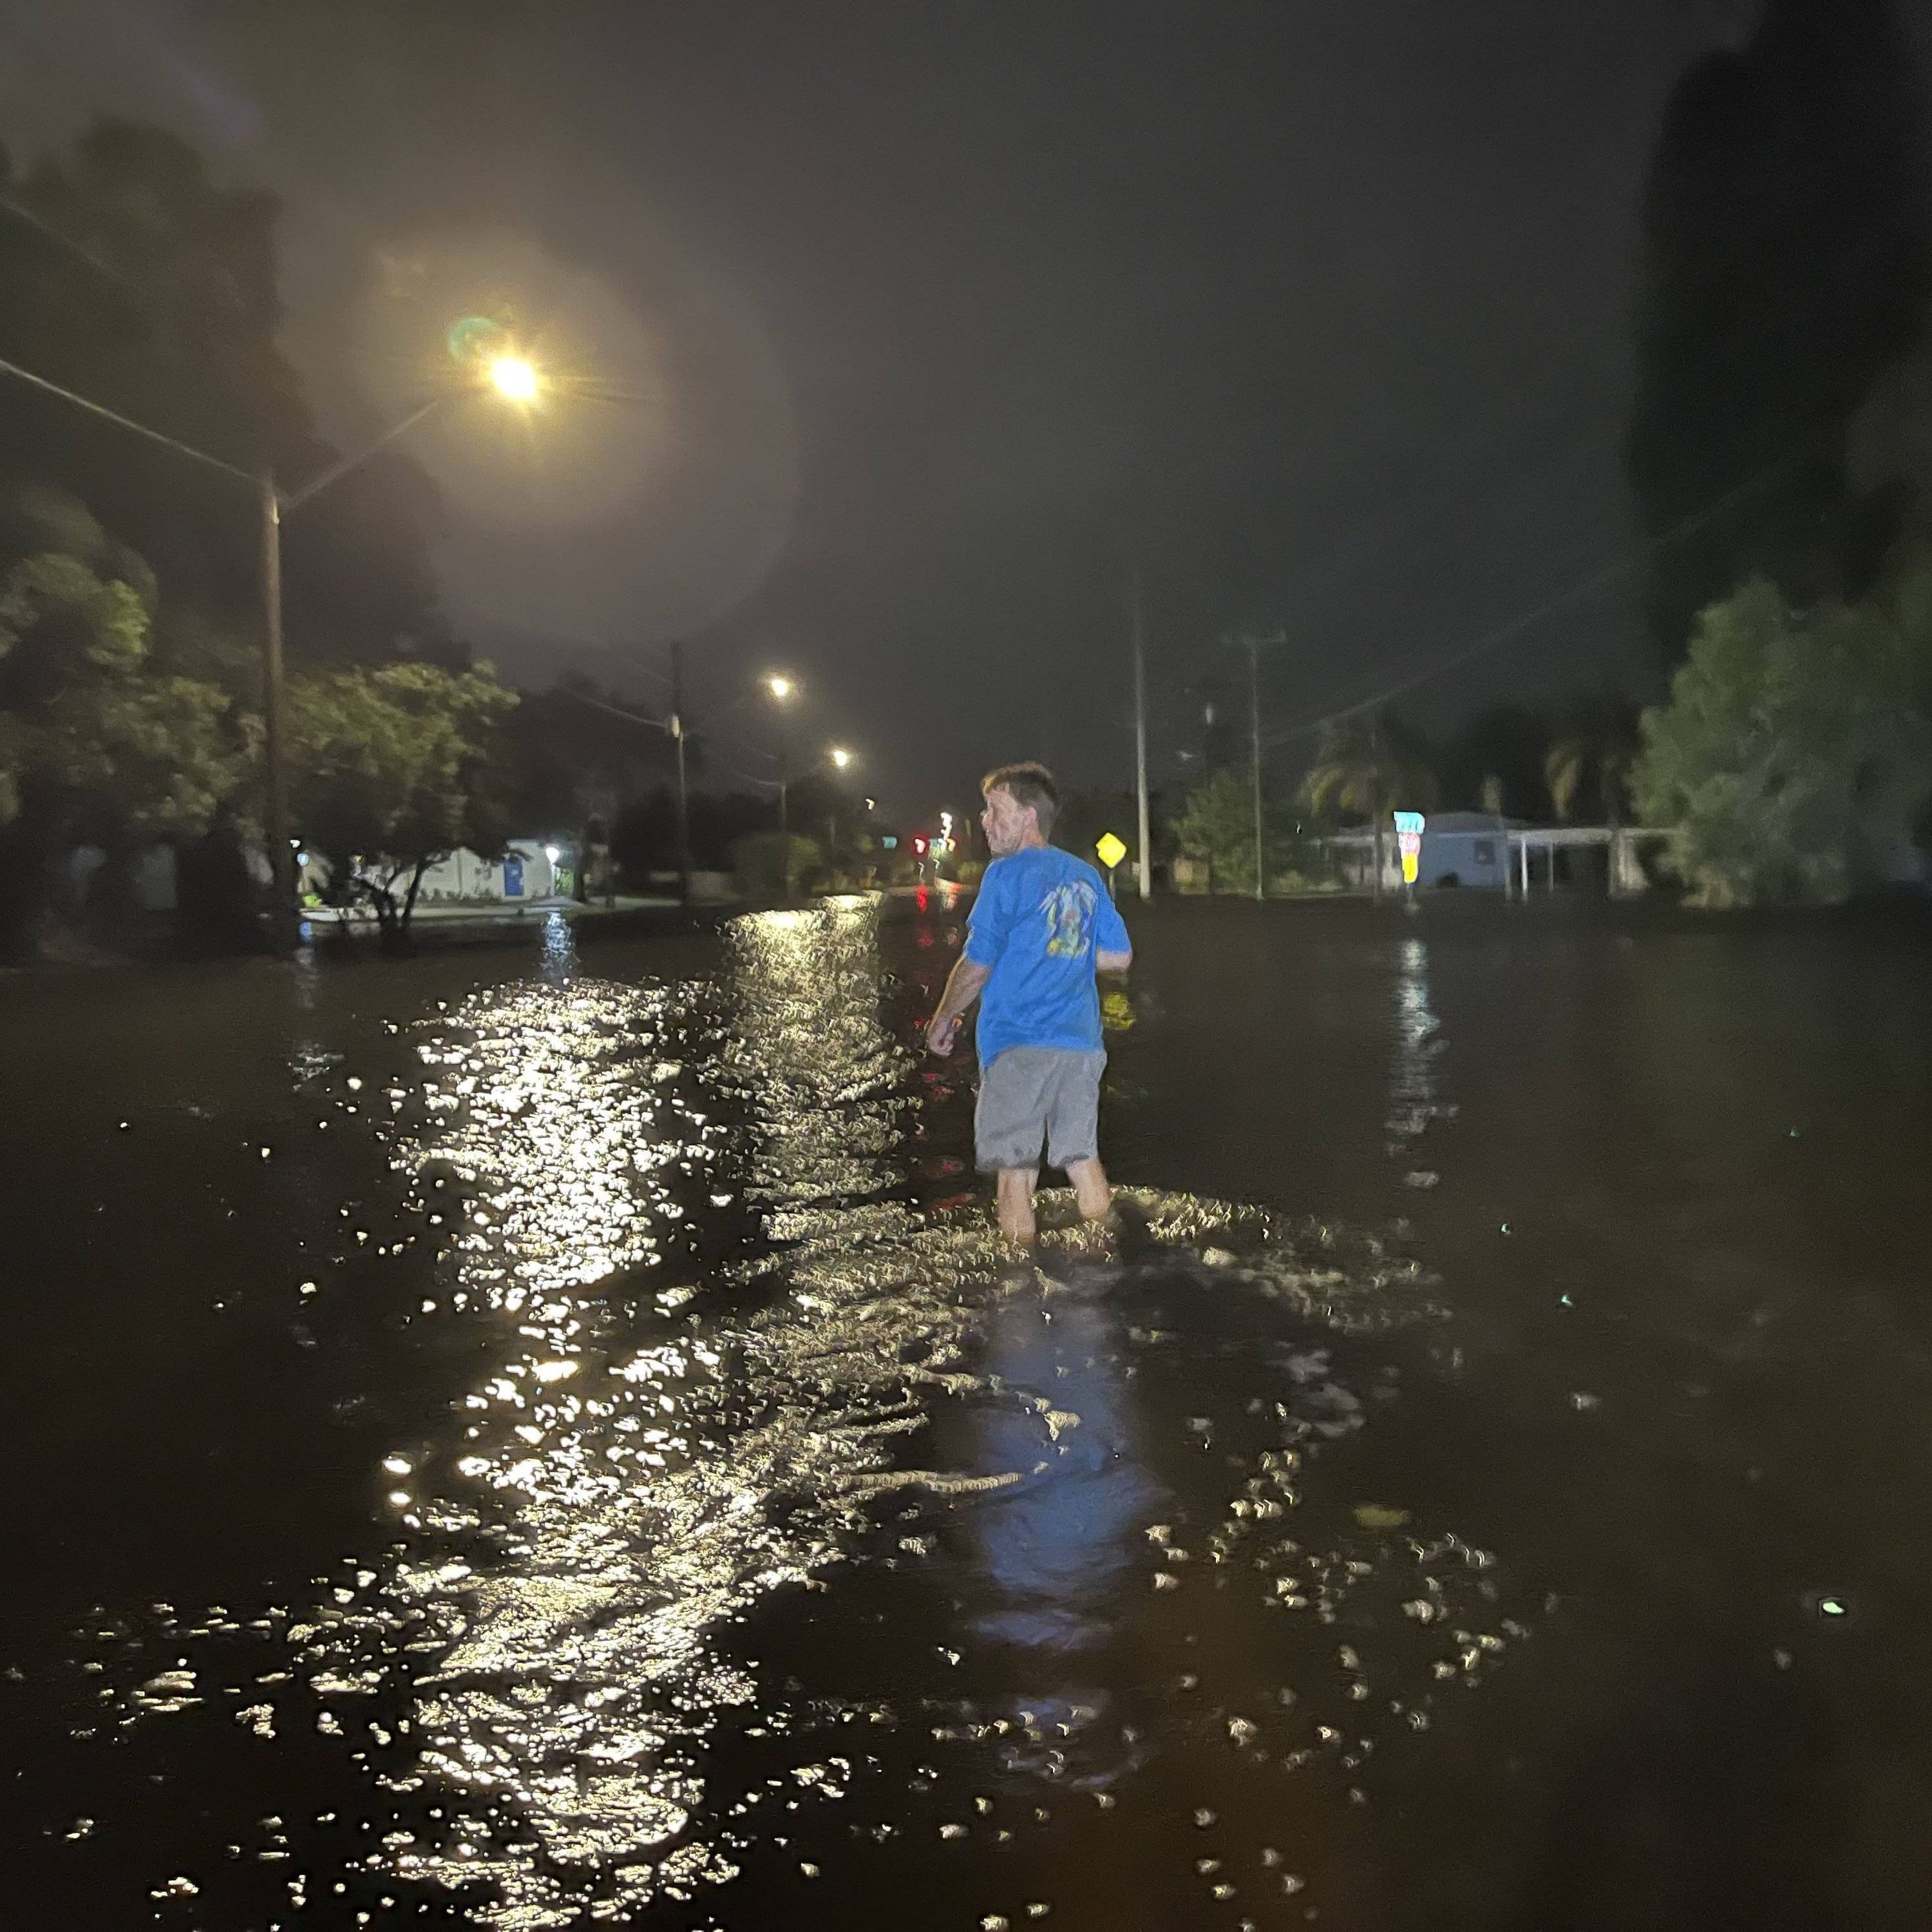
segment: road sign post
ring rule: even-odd
[[[1114,896],[1115,889],[1114,871],[1127,854],[1129,848],[1117,835],[1110,831],[1104,832],[1096,842],[1095,852],[1106,871],[1110,896]]]

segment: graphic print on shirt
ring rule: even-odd
[[[1088,943],[1098,898],[1094,887],[1083,882],[1070,882],[1057,886],[1041,901],[1040,910],[1046,914],[1048,923],[1048,955],[1055,958],[1078,958],[1084,954]]]

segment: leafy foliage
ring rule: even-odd
[[[1324,726],[1312,766],[1303,782],[1302,796],[1310,811],[1320,816],[1336,812],[1368,818],[1378,826],[1394,809],[1430,810],[1436,805],[1439,791],[1432,770],[1406,732],[1386,716],[1359,715]]]
[[[251,722],[238,715],[230,694],[212,682],[170,673],[155,661],[151,608],[152,586],[137,568],[122,576],[104,574],[88,556],[46,550],[19,560],[7,574],[0,613],[0,800],[11,813],[25,796],[52,822],[88,806],[106,814],[111,832],[148,836],[198,835],[244,780],[255,749]]]
[[[1544,772],[1556,818],[1568,823],[1580,816],[1614,826],[1622,822],[1629,772],[1640,745],[1636,706],[1616,694],[1605,693],[1586,699],[1574,707],[1558,728],[1544,757]]]
[[[1214,772],[1189,794],[1172,830],[1180,855],[1207,865],[1212,890],[1252,895],[1256,888],[1256,842],[1252,766],[1228,766]],[[1263,798],[1263,832],[1268,878],[1274,880],[1292,865],[1299,854],[1287,808],[1280,799],[1264,790]]]
[[[314,673],[292,682],[289,694],[289,752],[297,821],[302,838],[330,860],[334,896],[367,899],[391,944],[406,939],[423,873],[430,864],[461,846],[493,854],[504,843],[492,758],[495,730],[518,701],[486,666],[459,673],[420,662]]]
[[[1678,827],[1682,841],[1673,862],[1699,903],[1710,906],[1841,900],[1859,883],[1885,876],[1932,794],[1932,724],[1923,706],[1923,665],[1913,640],[1877,604],[1796,611],[1774,584],[1758,578],[1702,614],[1687,662],[1675,677],[1669,705],[1646,712],[1642,720],[1642,748],[1631,772],[1632,797],[1646,822]]]
[[[1745,44],[1699,59],[1672,92],[1644,199],[1645,259],[1638,331],[1638,380],[1628,449],[1630,478],[1654,550],[1646,602],[1662,661],[1680,662],[1701,609],[1761,572],[1801,604],[1861,594],[1890,536],[1883,501],[1854,501],[1838,454],[1843,431],[1874,376],[1911,343],[1932,284],[1932,252],[1922,184],[1922,94],[1910,41],[1889,0],[1767,0]]]
[[[246,471],[271,466],[286,485],[316,473],[333,454],[316,431],[295,370],[280,350],[274,197],[254,189],[218,185],[196,149],[170,132],[137,122],[106,118],[90,127],[67,152],[40,158],[4,187],[22,213],[0,223],[0,356]],[[152,562],[163,590],[163,626],[188,613],[219,631],[253,626],[259,580],[255,508],[246,484],[79,412],[70,404],[11,381],[0,385],[0,472],[66,490]],[[452,648],[435,608],[427,550],[437,508],[428,478],[395,452],[383,452],[289,520],[285,536],[287,638],[296,657],[334,662],[407,654],[448,658]]]
[[[810,883],[825,866],[825,853],[818,842],[794,833],[782,835],[773,830],[747,833],[734,842],[731,848],[732,865],[741,890],[752,899],[769,899],[787,897]]]

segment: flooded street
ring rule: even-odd
[[[1056,1928],[1921,1927],[1932,1919],[1928,1616],[1932,1612],[1932,1311],[1927,1252],[1932,1032],[1924,934],[1851,922],[1717,924],[1556,901],[1521,908],[1448,898],[1422,909],[1158,904],[1138,918],[1130,988],[1111,999],[1104,1154],[1135,1210],[1118,1240],[1080,1230],[1060,1196],[1036,1268],[998,1252],[970,1174],[970,1068],[914,1051],[963,924],[960,908],[854,901],[736,920],[716,936],[576,943],[560,922],[531,950],[28,981],[4,986],[9,1544],[0,1589],[9,1889],[34,1924],[256,1932],[292,1926]]]

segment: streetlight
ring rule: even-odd
[[[829,748],[826,754],[827,760],[837,771],[843,772],[854,763],[854,754],[845,748],[835,746]],[[828,858],[836,866],[838,826],[838,812],[836,802],[828,817]]]
[[[782,838],[788,838],[788,794],[790,779],[789,736],[784,723],[785,708],[800,689],[795,680],[783,674],[769,674],[762,680],[764,687],[779,707],[779,741],[778,796],[779,812],[779,829]],[[789,861],[788,858],[787,874],[789,880]]]
[[[487,367],[489,380],[506,400],[526,406],[536,401],[542,386],[536,367],[526,358],[515,354],[504,354],[492,358]]]
[[[272,935],[278,950],[288,950],[292,942],[295,907],[294,844],[290,837],[284,712],[283,590],[280,530],[282,515],[315,497],[433,413],[451,404],[468,390],[445,391],[390,426],[360,450],[328,466],[291,494],[280,492],[271,466],[253,472],[107,407],[11,362],[0,358],[0,371],[181,454],[239,479],[255,489],[259,508],[263,623],[265,833],[273,879]],[[536,366],[521,356],[506,353],[485,365],[485,376],[499,394],[512,400],[533,401],[542,386]]]

